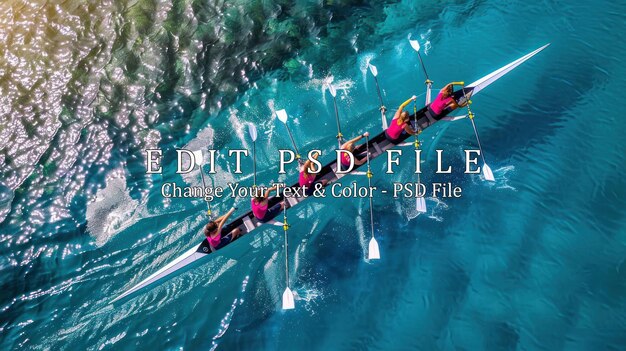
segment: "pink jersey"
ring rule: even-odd
[[[262,219],[266,215],[268,208],[268,202],[264,200],[258,203],[255,199],[252,199],[251,203],[252,211],[254,215],[257,219]]]
[[[442,113],[445,108],[449,103],[453,101],[453,98],[450,96],[446,98],[443,98],[443,94],[441,91],[430,105],[430,107],[434,113],[438,115]]]
[[[398,139],[404,130],[404,128],[406,125],[406,123],[398,124],[398,119],[394,118],[386,131],[387,135],[392,139]]]
[[[314,183],[316,176],[317,175],[313,174],[307,176],[303,170],[299,175],[299,185],[301,186],[305,186],[309,187]]]
[[[207,236],[207,239],[210,245],[214,248],[215,248],[220,244],[221,240],[221,233],[220,233],[215,236]]]
[[[349,167],[350,165],[350,158],[348,154],[343,152],[341,154],[341,164],[346,167]]]

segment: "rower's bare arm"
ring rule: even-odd
[[[359,165],[359,166],[367,162],[367,158],[365,157],[364,157],[361,159],[355,158],[355,165]]]
[[[271,187],[267,189],[264,195],[265,198],[267,199],[272,191],[275,191],[277,189],[277,185],[276,184]]]
[[[354,144],[356,142],[360,140],[365,136],[363,135],[359,135],[361,136],[358,136],[350,140],[346,143],[344,145],[350,144]]]
[[[216,223],[219,224],[219,222],[223,220],[226,216],[226,215],[226,214],[219,217],[216,219],[215,220]]]
[[[408,134],[413,135],[417,134],[417,131],[410,126],[411,125],[407,123],[404,128],[404,129]]]
[[[307,160],[304,165],[305,174],[306,172],[308,175],[311,170],[312,166],[312,162],[311,160]],[[313,159],[317,160],[320,155],[320,153],[319,152],[315,152],[312,156]]]
[[[417,98],[416,96],[413,96],[401,104],[398,111],[401,112],[406,106]]]
[[[218,232],[220,232],[225,223],[235,210],[234,206],[233,208],[230,209],[224,216],[220,217],[220,221],[218,223]]]
[[[403,110],[408,104],[416,99],[416,96],[413,96],[400,105],[394,116],[393,120],[395,120],[400,117],[400,116],[403,111]]]

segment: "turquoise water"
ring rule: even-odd
[[[5,1],[0,6],[0,349],[241,349],[600,350],[620,350],[626,346],[626,210],[624,119],[620,112],[625,73],[624,3],[486,1],[398,2],[218,2],[141,0],[46,3]],[[295,311],[282,312],[279,305],[285,279],[281,232],[271,228],[239,241],[197,267],[117,307],[107,302],[202,240],[205,204],[197,200],[164,200],[160,195],[161,182],[200,185],[199,174],[175,175],[175,147],[225,149],[250,147],[244,123],[258,125],[259,183],[296,178],[277,176],[278,149],[291,146],[283,126],[271,116],[274,109],[286,108],[292,117],[294,137],[303,151],[316,147],[329,154],[336,144],[332,101],[321,85],[331,75],[337,88],[344,135],[380,131],[375,85],[365,69],[368,60],[377,66],[387,106],[396,106],[409,96],[422,94],[424,79],[406,37],[418,38],[426,50],[425,63],[437,88],[454,79],[470,82],[550,41],[551,47],[476,97],[473,106],[486,157],[496,176],[495,185],[462,173],[462,149],[476,147],[471,126],[466,120],[433,126],[423,134],[425,183],[450,181],[463,188],[462,199],[428,200],[429,213],[417,216],[411,202],[378,195],[373,204],[382,260],[366,260],[369,218],[367,200],[314,199],[290,212],[290,280],[297,295]],[[374,161],[374,184],[380,187],[414,179],[409,167],[384,177],[384,160]],[[252,177],[231,175],[232,160],[220,156],[212,183],[223,185],[233,180],[251,185]],[[164,175],[146,176],[143,149],[164,148]],[[434,148],[444,149],[455,171],[451,176],[435,175]],[[226,198],[213,204],[223,214],[235,201]],[[242,212],[248,200],[236,200]]]

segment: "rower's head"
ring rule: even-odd
[[[264,201],[265,199],[265,197],[263,196],[255,196],[253,197],[256,202],[256,203],[260,203]]]
[[[218,227],[217,222],[213,221],[211,221],[205,226],[204,231],[205,236],[208,236],[214,232]]]
[[[405,111],[403,111],[400,115],[400,119],[403,123],[408,122],[409,118],[409,113]]]
[[[311,161],[308,166],[304,168],[304,173],[308,175],[310,175],[314,170],[314,166],[312,162]]]
[[[448,97],[452,95],[453,93],[453,86],[454,85],[450,84],[448,85],[442,89],[442,93],[444,97]]]

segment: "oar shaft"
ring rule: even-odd
[[[483,162],[485,165],[486,163],[480,140],[474,120],[474,115],[471,110],[470,105],[471,103],[468,98],[466,94],[465,88],[462,88],[463,95],[464,97],[468,112],[468,117],[472,124],[475,134]]]
[[[387,120],[386,120],[384,103],[383,101],[381,92],[378,80],[376,75],[373,75],[375,82],[378,98],[379,98],[381,118],[383,131],[384,129],[385,131],[388,127]]]
[[[369,197],[370,213],[370,220],[372,237],[374,237],[374,231],[373,212],[373,201],[372,196]],[[369,183],[370,189],[371,187],[371,180]]]
[[[421,53],[418,50],[418,57],[422,68],[427,80],[430,80],[427,72],[422,59]]]
[[[470,118],[475,134],[481,155],[484,164],[486,164],[486,163],[480,140],[475,123],[473,118]]]
[[[413,101],[414,112],[413,117],[414,115],[414,121],[413,119],[414,124],[413,126],[415,131],[417,131],[418,124],[417,119],[417,113],[416,100]],[[417,134],[415,134],[415,140],[417,141],[418,139]]]
[[[205,179],[203,170],[201,166],[199,166],[199,170],[201,175],[202,182],[205,189],[207,188],[206,182]],[[211,216],[212,211],[211,210],[210,201],[206,200],[209,216]]]
[[[204,187],[206,188],[207,187],[206,184],[204,174],[203,175],[203,170],[201,166],[199,166],[199,170],[201,175],[201,179]]]
[[[369,143],[369,137],[366,136],[366,158],[368,171],[371,171],[370,166],[370,160]],[[368,177],[368,181],[370,178],[371,177]]]
[[[366,156],[368,172],[367,171],[368,185],[371,190],[371,176],[372,178],[370,163],[369,142],[369,137],[366,137]],[[371,195],[371,193],[369,197],[370,213],[370,222],[372,238],[374,238],[374,231],[373,210],[373,200]]]
[[[285,123],[285,125],[287,129],[289,136],[295,151],[297,155],[300,155],[299,151],[297,147],[291,131],[288,125],[288,124]]]
[[[335,114],[337,127],[338,133],[337,137],[339,146],[340,148],[343,141],[343,138],[341,130],[340,122],[338,112],[338,108],[335,95],[334,97],[333,95],[333,101]]]
[[[285,205],[284,216],[284,238],[285,256],[285,260],[286,280],[286,285],[288,289],[290,287],[289,282],[289,272],[288,251],[288,238],[287,231],[288,229],[286,213],[286,207]]]
[[[416,149],[419,147],[419,143],[418,134],[415,134],[415,143]],[[414,112],[414,116],[417,116],[417,105],[416,101],[413,102]],[[415,123],[415,130],[417,131],[418,126],[417,119],[416,117],[414,121]],[[420,181],[420,175],[418,172],[418,187],[421,182]]]
[[[377,91],[377,93],[381,107],[384,106],[383,100],[378,81],[376,76],[374,76],[375,83]]]
[[[254,183],[255,187],[257,184],[257,180],[256,161],[256,143],[257,142],[253,141],[253,165]]]
[[[288,252],[288,236],[286,230],[284,235],[285,241],[285,256],[286,282],[286,286],[289,287],[290,287],[289,278],[289,271]]]

